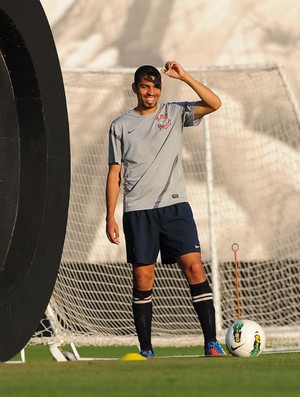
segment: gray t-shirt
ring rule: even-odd
[[[182,128],[200,124],[200,119],[194,120],[194,110],[195,102],[173,102],[158,105],[157,111],[148,115],[139,115],[133,109],[111,122],[109,137],[109,164],[115,163],[122,164],[123,168],[124,194],[124,212],[157,208],[187,201],[182,162]]]

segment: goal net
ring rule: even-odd
[[[226,330],[237,317],[234,253],[231,248],[233,243],[240,245],[237,254],[239,268],[242,318],[255,320],[265,329],[268,346],[299,346],[300,316],[300,287],[299,270],[300,248],[300,151],[299,114],[283,73],[277,65],[262,65],[251,67],[226,67],[194,69],[189,72],[221,96],[223,105],[217,112],[205,117],[200,126],[186,129],[183,133],[183,153],[185,174],[189,200],[193,209],[201,241],[203,261],[214,292],[218,337],[224,342]],[[124,238],[119,246],[110,245],[105,234],[105,187],[107,171],[108,133],[110,122],[116,117],[136,105],[136,99],[131,89],[134,69],[100,71],[63,71],[70,123],[72,166],[71,191],[67,232],[59,274],[47,313],[32,341],[37,341],[46,336],[64,343],[104,345],[109,344],[129,344],[137,342],[131,313],[131,265],[126,263]],[[192,307],[188,285],[176,265],[164,265],[158,260],[153,298],[153,339],[155,344],[178,345],[202,344],[202,333]],[[196,100],[194,92],[182,82],[163,76],[163,101]],[[117,206],[117,220],[122,227],[122,199]]]

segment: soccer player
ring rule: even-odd
[[[212,290],[209,285],[201,259],[201,253],[197,230],[191,208],[188,202],[184,181],[182,158],[182,128],[198,125],[202,117],[217,110],[221,105],[220,98],[207,87],[195,79],[176,61],[167,61],[161,72],[171,78],[178,79],[189,86],[199,98],[194,102],[181,102],[159,103],[162,89],[161,73],[155,67],[148,65],[141,66],[136,70],[132,87],[137,99],[136,107],[117,118],[111,124],[109,134],[109,167],[106,186],[106,233],[110,243],[120,244],[120,231],[114,215],[122,178],[124,187],[123,198],[123,227],[126,244],[127,262],[133,265],[133,297],[132,304],[134,321],[140,346],[140,354],[148,358],[154,356],[151,340],[152,298],[155,264],[160,250],[162,263],[177,263],[189,283],[193,305],[201,324],[205,343],[205,356],[217,356],[225,354],[216,338],[215,315]]]

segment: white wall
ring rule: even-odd
[[[62,66],[69,67],[103,68],[112,67],[135,67],[145,63],[151,63],[157,66],[163,65],[166,60],[175,59],[187,67],[240,64],[251,63],[276,62],[283,66],[287,74],[290,84],[299,103],[300,99],[300,75],[298,71],[300,67],[300,0],[199,0],[125,0],[121,2],[117,0],[41,0],[53,31]]]

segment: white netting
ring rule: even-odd
[[[239,245],[238,257],[239,261],[242,317],[256,320],[265,330],[269,339],[285,336],[285,343],[294,344],[299,342],[295,335],[300,329],[299,297],[300,219],[299,203],[300,195],[300,134],[296,116],[281,71],[274,65],[263,67],[239,67],[193,70],[192,74],[213,89],[222,98],[223,106],[217,112],[206,117],[206,123],[184,130],[183,158],[189,198],[198,227],[208,276],[212,280],[212,252],[214,248],[217,254],[219,285],[212,285],[214,292],[219,291],[221,300],[217,315],[218,325],[224,332],[236,317],[236,307],[234,261],[231,245],[236,241]],[[62,261],[51,304],[56,336],[65,342],[108,344],[135,339],[131,310],[131,267],[126,263],[124,239],[119,247],[109,244],[105,234],[105,188],[107,169],[107,152],[108,130],[111,120],[135,105],[136,98],[131,89],[133,70],[118,71],[65,71],[64,76],[70,121],[72,166],[71,194],[67,232]],[[201,332],[192,307],[186,282],[175,265],[167,266],[158,264],[155,281],[153,331],[154,337],[175,345],[175,338],[182,335],[184,343],[200,343]],[[195,100],[195,95],[190,88],[181,82],[163,77],[163,100]],[[117,209],[117,217],[121,226],[122,209],[121,199]],[[207,160],[210,156],[212,173],[207,180]],[[207,153],[205,137],[210,136],[211,153]],[[216,247],[211,247],[211,229]]]

